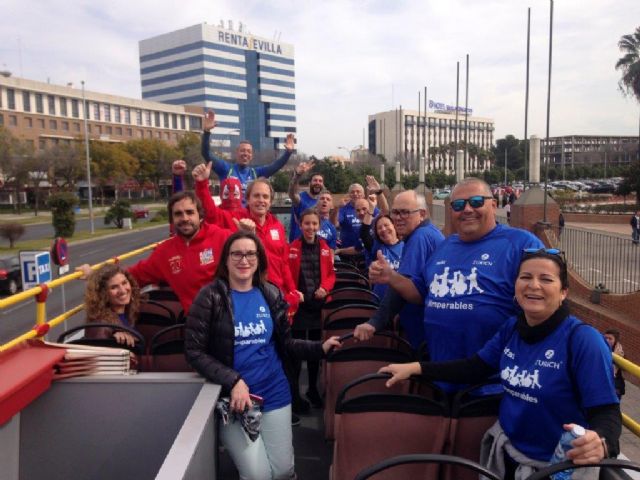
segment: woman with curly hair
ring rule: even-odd
[[[140,297],[140,290],[135,280],[129,272],[116,264],[107,264],[95,271],[89,276],[85,296],[85,306],[87,323],[107,323],[130,328],[134,328],[138,316]],[[122,331],[113,332],[109,327],[86,330],[89,338],[114,338],[117,343],[133,347],[136,339],[129,333]]]

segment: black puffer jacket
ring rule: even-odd
[[[222,385],[223,395],[228,395],[233,386],[241,379],[240,373],[234,370],[234,343],[235,339],[233,309],[229,286],[225,280],[217,279],[201,289],[191,307],[186,321],[185,338],[185,352],[187,360],[193,368],[210,381]],[[291,337],[287,314],[288,305],[283,299],[280,290],[274,285],[267,282],[259,287],[269,307],[274,326],[274,337],[276,349],[287,375],[291,379],[292,368],[291,357],[302,359],[315,360],[323,358],[322,342],[295,339]]]

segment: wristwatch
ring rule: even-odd
[[[376,191],[373,193],[376,195],[381,195],[383,193],[383,189],[380,189]]]

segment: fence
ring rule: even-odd
[[[584,280],[595,287],[601,284],[612,293],[621,294],[630,293],[640,290],[640,247],[632,243],[630,238],[571,227],[565,227],[560,231],[556,225],[554,232],[560,249],[564,251],[570,268],[580,275]]]

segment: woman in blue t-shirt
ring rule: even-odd
[[[555,249],[526,249],[523,255],[515,285],[515,298],[523,313],[509,319],[490,341],[473,357],[461,360],[388,365],[380,370],[392,374],[389,385],[413,375],[421,375],[429,379],[463,383],[476,383],[498,373],[505,392],[500,405],[498,422],[488,430],[482,443],[481,462],[504,478],[521,478],[529,471],[546,466],[562,433],[577,423],[586,428],[586,434],[572,441],[573,448],[567,452],[567,457],[577,464],[593,463],[618,454],[621,423],[619,402],[614,390],[611,353],[599,332],[571,315],[564,301],[568,293],[567,266],[562,253]]]
[[[277,287],[266,281],[267,259],[264,248],[255,234],[239,231],[230,236],[224,245],[214,281],[201,289],[190,309],[185,328],[185,350],[188,361],[203,377],[222,386],[222,396],[230,396],[230,409],[234,412],[243,412],[253,405],[253,401],[261,402],[263,412],[260,435],[252,442],[244,431],[240,422],[233,421],[221,426],[220,437],[238,469],[241,479],[295,479],[291,421],[291,393],[287,376],[291,377],[292,357],[307,360],[319,360],[332,348],[341,345],[337,336],[324,342],[292,339],[287,315],[288,306]]]
[[[366,265],[369,266],[372,261],[376,260],[379,250],[395,271],[399,268],[403,250],[404,242],[399,240],[394,224],[389,215],[383,213],[372,219],[372,215],[368,215],[363,218],[359,234],[364,248]],[[387,284],[377,284],[373,286],[373,291],[377,294],[379,298],[383,297],[387,288]]]
[[[138,315],[140,299],[140,290],[133,276],[126,270],[116,264],[107,264],[90,274],[85,293],[85,306],[87,323],[107,323],[134,329]],[[134,336],[124,331],[115,331],[109,327],[86,329],[87,338],[114,338],[117,343],[127,346],[133,347],[136,341]]]

